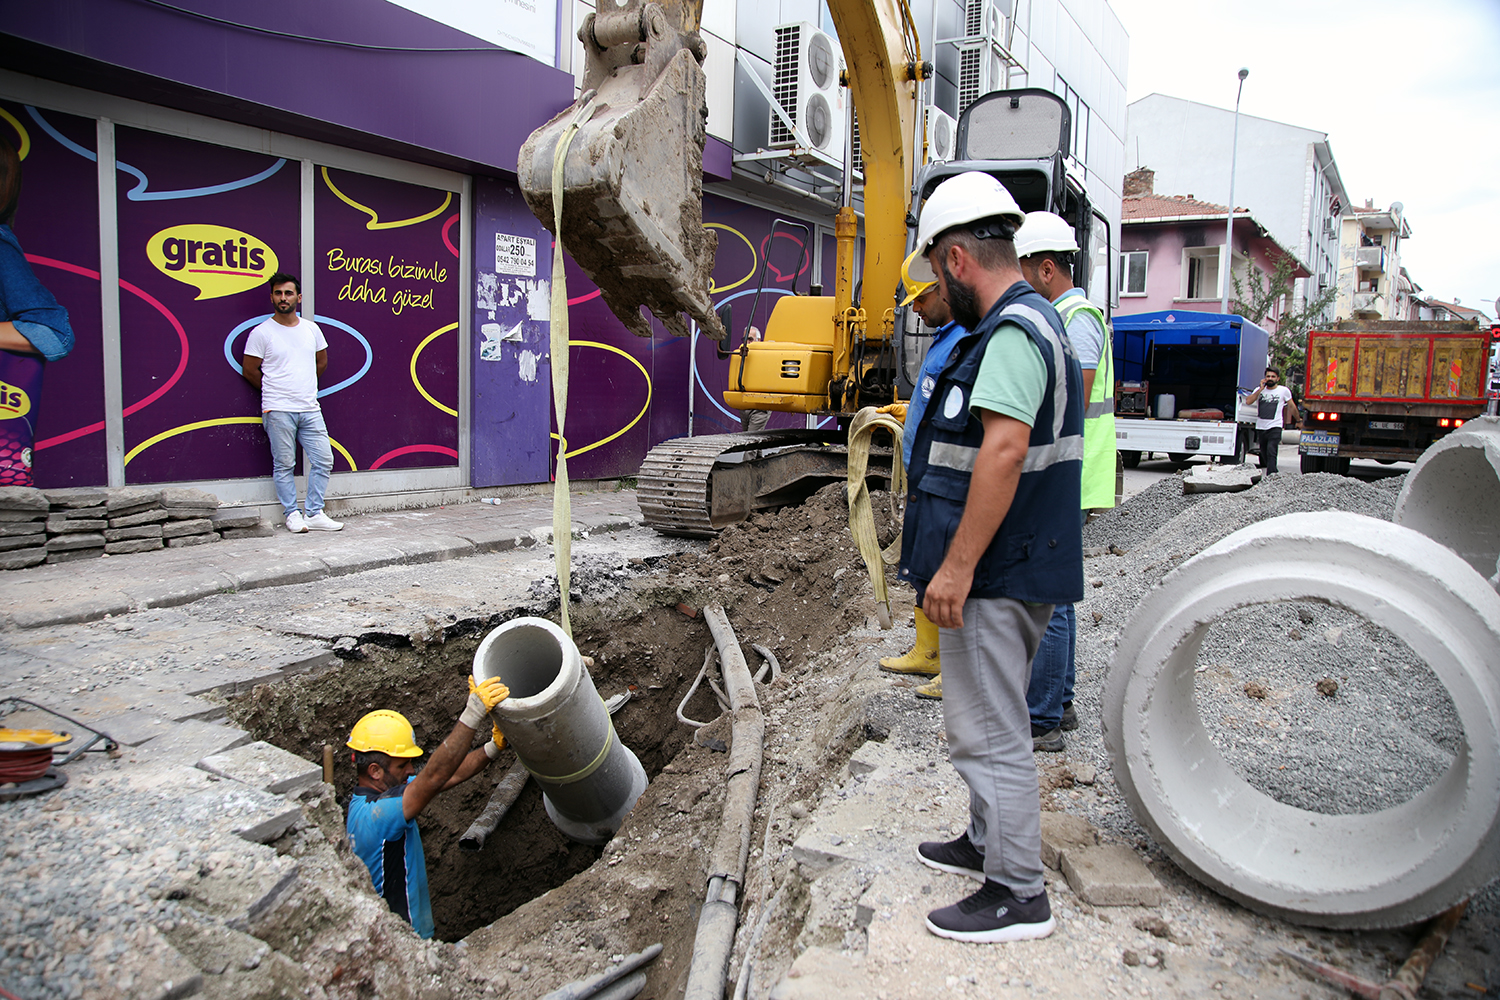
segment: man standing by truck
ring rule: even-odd
[[[1298,418],[1298,412],[1289,389],[1279,384],[1280,372],[1276,367],[1267,367],[1261,384],[1245,399],[1245,403],[1257,407],[1256,429],[1260,456],[1260,465],[1266,474],[1278,474],[1278,456],[1284,421],[1284,412],[1289,412],[1294,421]]]

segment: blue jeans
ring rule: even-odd
[[[1027,693],[1027,702],[1032,724],[1050,731],[1060,727],[1064,704],[1073,702],[1075,681],[1076,621],[1074,605],[1056,605],[1035,657]],[[1087,511],[1082,515],[1083,523],[1087,522]]]
[[[300,443],[308,458],[309,468],[305,506],[305,512],[310,518],[323,510],[325,493],[333,465],[333,455],[321,411],[298,412],[266,411],[262,415],[263,425],[269,439],[273,462],[273,479],[278,499],[286,516],[297,510],[297,495],[294,475],[296,447]]]

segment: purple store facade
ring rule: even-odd
[[[551,236],[528,211],[514,180],[515,157],[527,134],[572,102],[573,76],[387,2],[267,0],[250,11],[228,0],[184,0],[173,7],[140,0],[0,0],[0,134],[21,152],[24,178],[14,230],[37,276],[68,309],[77,344],[68,357],[47,364],[32,415],[34,476],[39,486],[184,484],[210,490],[227,504],[271,504],[270,461],[255,392],[239,373],[245,338],[271,311],[266,279],[277,270],[301,276],[304,314],[320,323],[330,348],[319,396],[335,451],[333,509],[448,502],[475,490],[549,482],[556,447],[550,387]],[[569,260],[570,364],[569,469],[575,480],[632,476],[650,447],[673,436],[738,429],[739,414],[722,403],[727,367],[711,341],[671,336],[657,323],[649,340],[628,334]],[[713,298],[738,301],[734,321],[763,326],[775,297],[808,288],[810,269],[832,256],[770,227],[777,214],[719,190],[705,198],[705,221],[720,233]],[[710,162],[707,190],[730,173]],[[801,426],[804,418],[775,415],[772,426]],[[758,270],[770,255],[764,290],[756,297]]]

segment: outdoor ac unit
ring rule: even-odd
[[[927,154],[928,162],[948,161],[953,159],[956,149],[956,120],[935,105],[926,105],[926,128]]]
[[[776,44],[773,95],[798,130],[791,131],[773,107],[770,113],[769,147],[786,148],[805,145],[836,156],[842,156],[845,122],[844,95],[839,83],[839,47],[831,36],[807,22],[796,22],[774,27]]]
[[[965,40],[959,47],[958,110],[960,114],[975,100],[986,94],[1006,87],[1005,65],[998,50],[1004,42],[1005,14],[998,0],[967,0],[965,7]]]

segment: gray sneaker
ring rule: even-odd
[[[1031,729],[1034,751],[1045,752],[1060,752],[1065,750],[1066,745],[1060,728],[1047,729],[1033,723]]]
[[[1063,731],[1071,731],[1078,728],[1078,718],[1072,702],[1066,702],[1063,707],[1063,712],[1060,727]]]
[[[949,842],[921,842],[917,848],[918,858],[923,864],[940,871],[966,876],[981,882],[985,881],[983,854],[976,849],[966,833]]]
[[[975,943],[997,943],[1045,938],[1051,934],[1056,926],[1045,891],[1027,900],[1019,900],[1005,885],[987,879],[981,889],[955,904],[930,912],[925,922],[929,931],[942,937]]]

